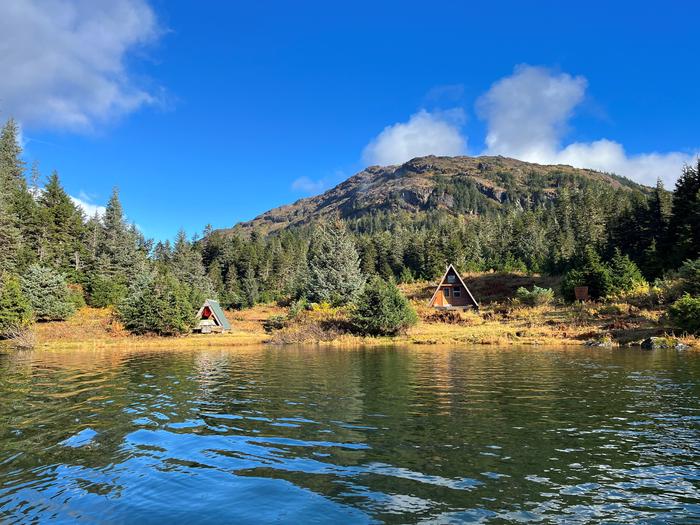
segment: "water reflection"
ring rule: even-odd
[[[551,350],[470,348],[449,350],[405,348],[346,350],[254,348],[189,352],[101,351],[16,353],[0,357],[0,517],[9,523],[33,520],[120,522],[384,522],[514,522],[536,520],[565,523],[653,521],[687,523],[700,520],[699,488],[700,356],[690,353],[613,350]]]

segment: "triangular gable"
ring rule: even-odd
[[[217,300],[207,299],[202,307],[198,310],[197,316],[200,320],[203,313],[205,307],[209,307],[216,322],[222,329],[226,330],[230,330],[231,328],[230,324]]]
[[[445,273],[441,279],[434,293],[429,302],[429,306],[433,306],[436,297],[442,286],[445,282],[451,270],[453,271],[462,286],[468,295],[471,301],[473,306],[478,309],[479,305],[473,296],[471,292],[463,280],[459,272],[455,268],[451,263],[447,268]]]

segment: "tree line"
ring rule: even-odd
[[[563,179],[554,198],[546,198],[533,182],[530,195],[522,188],[497,207],[467,182],[458,184],[438,183],[435,195],[449,194],[461,206],[460,213],[437,209],[413,214],[383,210],[282,231],[269,235],[214,231],[209,225],[200,236],[190,238],[181,230],[173,242],[148,240],[127,219],[115,188],[103,214],[89,217],[70,199],[55,171],[43,182],[37,165],[25,165],[16,122],[9,118],[0,131],[0,271],[2,275],[0,331],[16,323],[64,318],[85,303],[95,307],[115,307],[131,332],[183,333],[191,328],[193,314],[206,297],[218,298],[225,308],[248,308],[260,302],[306,299],[317,302],[341,303],[359,299],[364,283],[376,277],[391,283],[436,279],[451,262],[461,271],[521,271],[571,275],[567,282],[590,279],[586,269],[599,264],[622,267],[651,281],[700,256],[700,164],[685,167],[672,193],[659,184],[646,192],[580,177]],[[144,319],[145,311],[158,318]]]

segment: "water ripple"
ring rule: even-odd
[[[505,522],[584,523],[597,522],[700,523],[700,356],[691,353],[603,350],[550,350],[475,348],[446,350],[393,348],[340,351],[309,348],[256,348],[186,352],[27,352],[0,356],[0,519],[13,524],[35,521],[73,522],[312,523],[501,523]]]

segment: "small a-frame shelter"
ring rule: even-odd
[[[471,308],[478,309],[479,305],[466,285],[461,277],[452,264],[450,264],[447,269],[435,291],[428,306],[440,309],[464,309]]]
[[[218,302],[212,299],[207,299],[197,313],[197,324],[194,330],[202,333],[221,332],[226,332],[230,330],[231,326]]]

